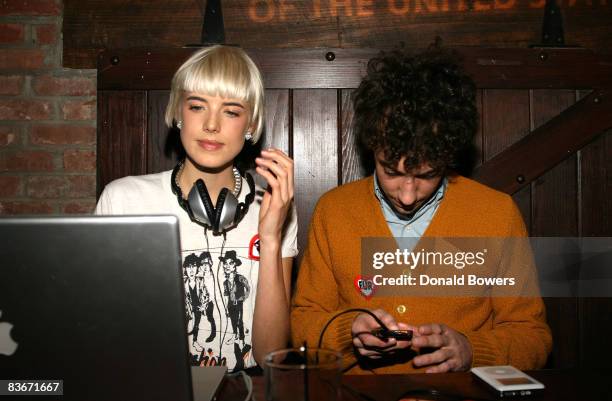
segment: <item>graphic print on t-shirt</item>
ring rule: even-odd
[[[183,266],[183,274],[185,290],[185,302],[188,324],[188,338],[190,350],[190,357],[193,365],[202,366],[225,365],[231,370],[245,369],[251,356],[251,331],[253,307],[252,271],[256,262],[239,256],[240,251],[248,252],[248,248],[242,249],[212,249],[206,250],[192,250],[184,253]]]
[[[258,261],[260,258],[260,243],[259,234],[255,234],[252,238],[249,244],[249,259],[256,260]]]

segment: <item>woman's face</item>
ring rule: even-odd
[[[196,276],[197,270],[197,265],[195,264],[188,264],[186,267],[187,277],[192,278],[193,278]]]
[[[240,153],[245,141],[244,136],[247,130],[251,111],[245,102],[237,99],[217,97],[195,92],[184,92],[181,106],[182,125],[181,132],[181,142],[190,160],[201,167],[213,169],[222,169],[232,165],[235,157]]]

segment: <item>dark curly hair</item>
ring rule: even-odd
[[[456,55],[435,45],[420,54],[409,55],[402,49],[384,52],[369,61],[366,75],[353,95],[354,111],[354,128],[358,147],[366,158],[382,150],[386,165],[395,167],[400,160],[405,157],[404,167],[406,171],[412,171],[427,162],[438,174],[446,174],[448,170],[457,170],[462,162],[466,152],[470,150],[473,138],[477,130],[478,115],[475,103],[475,83],[460,68]]]
[[[183,265],[186,269],[187,266],[194,265],[198,267],[202,265],[202,261],[200,257],[193,253],[187,255],[184,260]]]

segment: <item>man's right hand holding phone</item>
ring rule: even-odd
[[[403,334],[398,336],[400,340],[393,337],[394,336],[386,337],[383,335],[375,335],[380,326],[373,317],[365,313],[361,313],[353,319],[352,330],[353,344],[358,353],[362,356],[374,359],[378,359],[382,358],[386,355],[390,355],[399,350],[411,347],[411,340],[400,339],[410,337]],[[416,329],[404,323],[397,323],[391,315],[382,309],[378,309],[372,311],[385,325],[390,331],[401,330],[403,331]]]
[[[472,347],[466,336],[459,332],[443,324],[427,324],[416,327],[403,323],[397,323],[392,315],[381,309],[372,311],[385,325],[391,332],[383,330],[373,317],[365,313],[358,314],[352,324],[353,343],[358,353],[362,356],[374,359],[380,359],[403,349],[409,348],[420,354],[414,358],[412,362],[415,367],[426,368],[426,373],[439,373],[451,371],[464,371],[470,368],[472,361]],[[406,337],[406,330],[411,331],[410,340],[401,340]],[[427,349],[428,352],[421,354],[422,349]],[[402,333],[392,333],[400,329]]]

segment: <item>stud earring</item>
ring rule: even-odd
[[[176,125],[179,130],[182,129],[182,124],[183,124],[182,120],[178,120],[176,124]]]
[[[252,133],[249,131],[247,131],[245,135],[245,140],[247,141],[251,141],[253,137]]]

